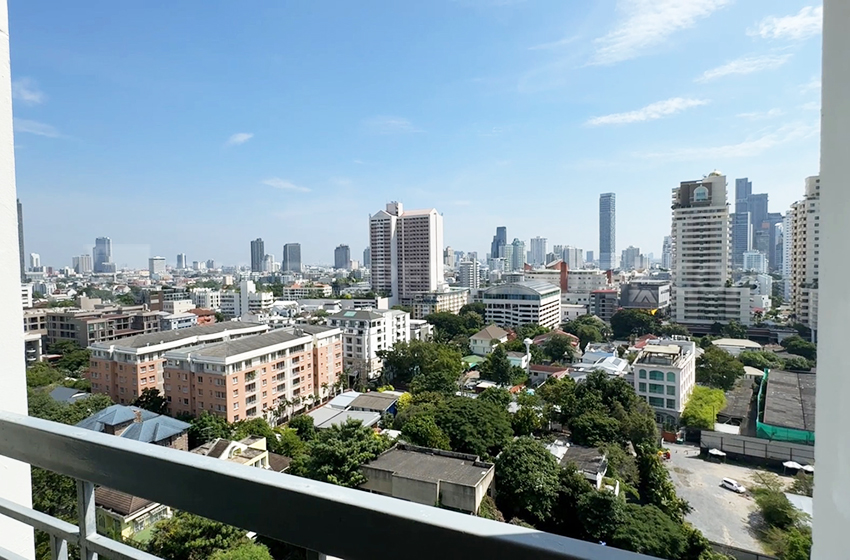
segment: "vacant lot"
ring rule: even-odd
[[[698,447],[671,445],[671,460],[666,463],[678,495],[688,501],[694,510],[688,518],[709,540],[754,551],[765,552],[751,529],[749,520],[750,514],[756,510],[756,504],[748,494],[739,495],[720,486],[722,478],[732,478],[748,488],[755,469],[744,466],[706,461],[700,458]]]

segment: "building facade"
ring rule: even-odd
[[[165,274],[166,270],[166,261],[165,257],[154,256],[150,258],[148,267],[149,273],[152,278],[156,278],[161,276]]]
[[[345,310],[328,317],[327,324],[342,331],[343,345],[343,362],[351,382],[362,381],[377,378],[383,370],[383,360],[377,356],[378,351],[389,350],[398,342],[410,342],[410,314],[399,310]]]
[[[351,255],[349,245],[341,244],[335,248],[334,255],[334,269],[345,270],[350,268]]]
[[[92,255],[93,269],[95,273],[110,273],[115,272],[115,266],[112,262],[112,240],[108,237],[100,237],[95,239],[95,244]]]
[[[529,264],[533,266],[542,266],[546,264],[547,244],[547,239],[538,236],[531,239],[530,242],[531,259]]]
[[[446,312],[457,314],[463,306],[470,302],[470,290],[465,288],[454,288],[449,290],[434,292],[422,292],[414,294],[410,297],[402,300],[402,304],[411,307],[412,310],[411,315],[413,319],[423,319],[428,315],[433,313]]]
[[[589,313],[594,315],[605,321],[610,321],[612,316],[616,313],[619,308],[619,294],[617,289],[601,289],[590,292],[589,307]]]
[[[221,307],[221,291],[209,288],[195,288],[190,295],[193,303],[196,308],[207,309],[219,310]]]
[[[459,266],[459,285],[466,288],[474,289],[478,289],[480,284],[480,275],[479,264],[477,260],[471,261],[462,261]]]
[[[504,226],[498,226],[496,229],[496,233],[493,238],[491,245],[490,258],[504,258],[504,248],[507,243],[507,228]]]
[[[619,305],[624,309],[645,309],[649,310],[658,309],[664,309],[670,307],[671,285],[670,281],[664,280],[649,280],[637,279],[620,285],[620,300]]]
[[[749,298],[749,288],[727,286],[731,281],[731,248],[729,212],[726,200],[726,177],[715,170],[702,180],[684,182],[673,191],[672,203],[673,207],[672,228],[673,267],[671,273],[673,284],[671,303],[673,321],[683,324],[710,324],[715,322],[726,323],[734,320],[746,325],[750,325]]]
[[[258,238],[250,242],[251,252],[251,272],[262,272],[264,260],[266,254],[264,248],[264,242],[262,238]]]
[[[600,247],[599,264],[600,269],[605,270],[613,270],[616,266],[616,197],[615,193],[605,193],[600,195],[599,204],[599,243]]]
[[[688,340],[658,339],[649,342],[638,355],[633,364],[634,376],[634,388],[639,397],[644,398],[655,411],[657,421],[666,425],[677,425],[679,417],[691,394],[695,385],[696,343]]]
[[[816,339],[817,323],[817,299],[820,257],[820,176],[807,177],[805,183],[805,198],[793,204],[789,212],[791,225],[790,259],[791,287],[791,305],[796,320],[814,331]]]
[[[560,288],[544,281],[537,280],[498,285],[487,289],[483,294],[483,302],[485,306],[485,322],[494,323],[505,328],[516,328],[522,325],[533,323],[539,324],[548,328],[555,328],[559,325],[560,317]]]
[[[302,272],[301,249],[300,243],[288,243],[283,246],[283,253],[281,271],[284,272],[294,272],[298,273]]]

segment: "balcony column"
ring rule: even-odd
[[[0,370],[0,410],[27,415],[27,404],[23,331],[23,313],[20,292],[21,275],[18,250],[17,213],[14,155],[8,15],[7,0],[0,0],[0,263],[0,335],[0,354],[3,366]],[[31,482],[29,465],[0,456],[0,496],[27,507],[31,506]],[[28,559],[34,558],[33,530],[28,526],[0,515],[0,542],[4,548]]]
[[[850,378],[847,374],[848,359],[846,344],[847,322],[850,311],[850,293],[847,289],[847,279],[850,274],[850,248],[847,243],[850,225],[850,189],[847,184],[848,171],[847,156],[850,151],[850,33],[850,4],[845,0],[824,0],[821,154],[821,268],[819,283],[819,299],[823,304],[819,308],[818,373],[816,424],[816,485],[814,498],[813,529],[814,544],[812,558],[818,560],[847,557],[847,529],[850,525],[850,438],[846,432],[850,422]]]

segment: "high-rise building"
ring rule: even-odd
[[[561,253],[561,258],[567,265],[569,270],[577,270],[583,268],[584,264],[584,253],[582,249],[570,246],[566,246]]]
[[[530,264],[533,266],[542,266],[546,264],[546,253],[547,239],[538,236],[531,239],[530,244],[530,251],[531,255]]]
[[[615,268],[616,250],[616,197],[615,193],[604,193],[600,195],[599,204],[599,219],[600,269],[605,270],[611,270]]]
[[[767,274],[767,259],[765,254],[759,251],[746,251],[743,256],[743,263],[742,267],[744,271],[750,272],[754,272],[758,274]]]
[[[621,269],[626,271],[640,269],[642,264],[640,249],[636,247],[630,246],[622,251],[621,262]]]
[[[791,270],[791,306],[796,320],[816,332],[817,328],[818,306],[818,285],[820,258],[820,176],[812,176],[805,179],[805,198],[793,204],[789,213],[791,217],[791,248],[790,252]],[[816,340],[816,333],[812,338]]]
[[[93,249],[93,268],[95,273],[107,273],[114,272],[115,268],[112,262],[112,240],[108,237],[100,237],[95,239],[95,245]]]
[[[505,226],[498,226],[496,229],[496,233],[491,244],[491,258],[496,258],[505,257],[504,252],[504,248],[507,244],[507,230]]]
[[[342,244],[335,248],[334,255],[334,268],[339,269],[349,269],[351,260],[350,249],[348,245]]]
[[[208,259],[205,264],[206,264],[206,269],[209,270],[213,270],[216,268],[214,259]]]
[[[732,229],[732,263],[733,269],[740,269],[743,265],[743,255],[752,249],[752,241],[753,235],[749,212],[737,212],[731,215]]]
[[[726,197],[726,178],[717,170],[700,180],[683,182],[672,192],[672,229],[671,240],[673,252],[672,281],[672,316],[674,321],[683,324],[711,324],[715,322],[726,323],[734,320],[746,325],[750,324],[749,288],[727,286],[727,281],[731,281],[731,256],[730,221]]]
[[[188,268],[188,264],[187,257],[185,253],[178,253],[176,260],[176,267],[179,271]]]
[[[265,254],[263,262],[263,272],[273,273],[280,270],[280,264],[275,261],[274,255],[270,254]]]
[[[793,258],[793,247],[794,237],[793,233],[794,225],[794,213],[793,208],[785,214],[783,221],[783,238],[782,249],[783,253],[782,262],[783,292],[783,300],[787,303],[792,301],[792,292],[793,280],[792,276]]]
[[[735,196],[735,213],[745,213],[749,212],[748,202],[752,192],[752,182],[745,177],[736,179]]]
[[[149,258],[149,273],[152,278],[158,277],[166,273],[166,261],[165,257],[156,256]]]
[[[449,268],[454,268],[455,260],[455,255],[454,251],[451,246],[447,246],[444,250],[443,255],[444,263],[444,267]]]
[[[367,246],[364,250],[363,253],[363,266],[366,268],[371,268],[371,248]]]
[[[479,264],[477,260],[466,260],[459,263],[459,284],[460,286],[472,289],[478,289],[480,285],[479,280],[480,276],[479,269]]]
[[[92,256],[88,254],[83,254],[83,255],[72,257],[72,266],[74,270],[77,274],[90,274],[93,269],[92,260]]]
[[[443,227],[442,216],[434,209],[405,211],[401,202],[389,202],[385,209],[370,217],[371,278],[372,288],[377,292],[391,293],[393,304],[418,293],[435,291],[443,285]]]
[[[525,267],[527,256],[525,248],[525,243],[517,238],[515,238],[512,243],[511,271],[522,271]]]
[[[585,262],[589,263],[593,263],[595,262],[595,258],[594,251],[590,250],[591,251],[587,251]]]
[[[30,270],[37,272],[41,269],[41,264],[40,255],[37,253],[30,253],[29,257],[30,261]]]
[[[26,273],[24,246],[24,238],[23,215],[22,204],[19,198],[17,200],[17,216],[18,238],[18,242],[20,273],[22,282],[26,280],[25,271]]]
[[[782,245],[781,241],[783,216],[781,213],[769,212],[765,224],[768,231],[768,250],[766,254],[768,262],[768,268],[772,271],[780,271],[782,260]]]
[[[503,256],[503,262],[506,272],[514,270],[513,265],[513,254],[514,248],[512,244],[507,244],[501,249]]]
[[[301,254],[301,248],[300,243],[288,243],[283,246],[283,254],[281,270],[284,272],[296,272],[300,273],[302,269]]]
[[[261,237],[251,241],[251,272],[262,272],[263,263],[265,257],[264,242]]]
[[[663,240],[662,250],[661,267],[668,270],[672,267],[672,240],[671,236],[665,236]]]

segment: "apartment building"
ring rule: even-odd
[[[373,379],[379,376],[383,368],[383,361],[377,356],[377,352],[391,349],[398,342],[410,342],[410,314],[399,310],[345,310],[328,317],[327,322],[329,326],[342,329],[344,365],[353,381]]]
[[[242,322],[226,322],[172,331],[138,335],[114,341],[95,342],[89,346],[91,356],[89,369],[83,376],[92,382],[92,392],[107,394],[116,403],[125,404],[132,402],[145,388],[155,388],[163,392],[164,353],[168,351],[204,343],[213,343],[265,332],[269,326]]]
[[[313,325],[299,325],[289,330],[295,334],[312,337],[313,360],[313,384],[314,394],[322,402],[330,398],[333,393],[333,388],[339,381],[343,374],[343,338],[342,329],[338,328]]]
[[[21,295],[22,305],[23,309],[27,309],[32,308],[33,304],[33,285],[29,283],[21,284]]]
[[[262,417],[274,425],[278,420],[308,407],[308,396],[315,393],[313,373],[313,336],[280,329],[270,332],[208,344],[203,344],[164,352],[164,392],[171,415],[185,414],[198,415],[204,410],[225,417],[229,422]]]
[[[820,254],[820,176],[806,178],[805,187],[805,198],[793,204],[789,212],[791,230],[790,253],[790,282],[791,304],[796,320],[816,332],[817,328],[817,300]]]
[[[656,339],[648,342],[638,355],[633,364],[635,390],[640,397],[645,399],[656,412],[656,420],[663,424],[677,425],[679,417],[693,390],[695,382],[696,344],[689,340],[667,339]]]
[[[525,324],[536,323],[549,328],[554,328],[558,326],[560,321],[560,305],[561,293],[559,288],[547,282],[538,280],[532,281],[525,281],[494,286],[486,290],[483,294],[483,302],[485,306],[485,322],[494,323],[505,328],[516,328]]]
[[[296,283],[289,286],[283,287],[282,292],[281,299],[293,301],[295,300],[315,298],[324,298],[331,297],[333,293],[332,286],[320,283]]]
[[[443,291],[429,292],[420,292],[402,300],[402,304],[408,306],[412,309],[411,316],[414,319],[424,319],[427,315],[440,312],[448,312],[457,314],[463,306],[469,303],[470,290],[467,288],[456,288]]]
[[[221,307],[221,291],[208,288],[196,288],[189,293],[195,308],[219,310]]]
[[[159,312],[147,310],[141,305],[121,308],[113,307],[92,310],[68,309],[70,308],[50,310],[46,313],[47,325],[46,342],[51,345],[59,340],[71,340],[77,343],[80,347],[85,348],[95,343],[112,341],[131,336],[158,332],[160,328]]]
[[[192,313],[187,312],[183,313],[160,313],[160,331],[167,331],[178,330],[192,327],[198,325],[198,316]]]
[[[700,180],[683,182],[673,191],[672,200],[672,246],[673,254],[671,312],[674,321],[683,324],[711,324],[715,322],[726,323],[734,320],[746,325],[750,325],[749,288],[728,286],[731,281],[731,245],[729,209],[727,203],[727,190],[726,177],[717,170]]]
[[[244,314],[259,315],[268,312],[271,308],[275,300],[274,295],[270,292],[263,291],[258,293],[254,282],[249,280],[241,280],[238,290],[225,290],[221,292],[221,312],[228,318],[240,317]]]
[[[590,292],[589,312],[606,322],[611,320],[611,317],[619,310],[619,292],[615,289],[601,289]]]

